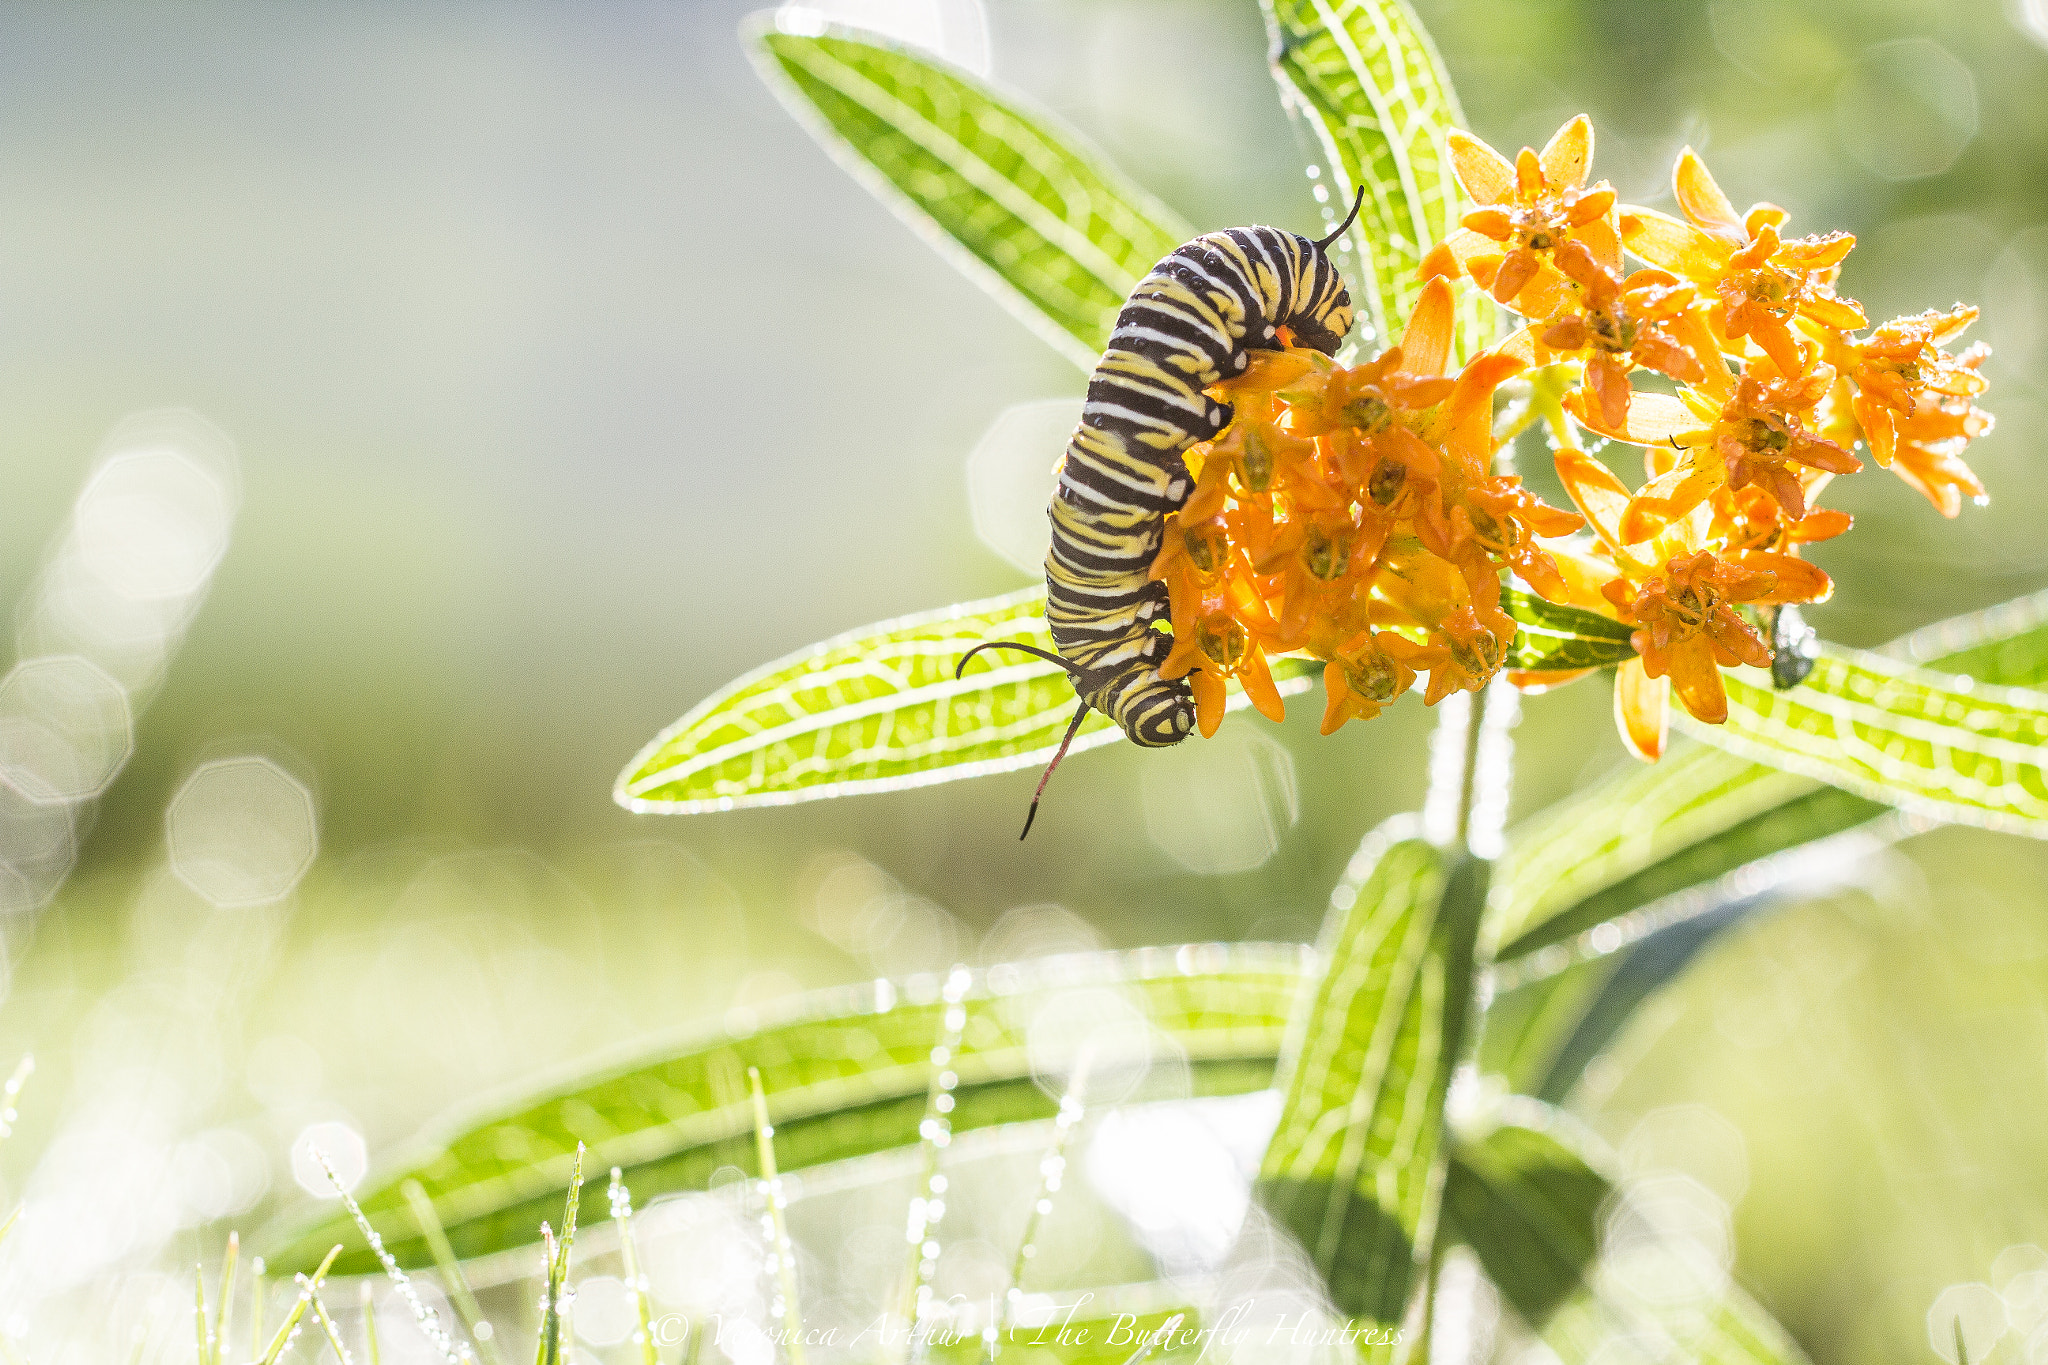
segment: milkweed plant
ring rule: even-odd
[[[1279,720],[1289,698],[1320,684],[1324,734],[1399,704],[1439,709],[1425,808],[1369,834],[1335,890],[1317,948],[1199,944],[882,983],[567,1081],[461,1124],[367,1184],[354,1211],[376,1254],[341,1219],[294,1225],[268,1239],[271,1265],[336,1273],[435,1261],[459,1287],[457,1260],[526,1247],[561,1193],[612,1170],[610,1208],[584,1207],[585,1237],[609,1227],[637,1296],[641,1359],[1049,1360],[1425,1360],[1454,1335],[1470,1355],[1482,1298],[1558,1360],[1803,1361],[1799,1345],[1727,1275],[1700,1274],[1679,1229],[1635,1203],[1611,1156],[1556,1106],[1629,1012],[1580,972],[1680,919],[1726,908],[1813,858],[1945,822],[2048,834],[2048,602],[2025,599],[1862,652],[1819,641],[1797,612],[1834,591],[1805,548],[1854,530],[1825,500],[1834,479],[1889,469],[1949,519],[1987,497],[1964,452],[1992,423],[1968,304],[1877,322],[1852,297],[1854,239],[1762,203],[1740,211],[1691,149],[1672,168],[1677,215],[1623,203],[1597,172],[1595,128],[1583,116],[1510,157],[1469,131],[1429,38],[1401,0],[1262,0],[1281,99],[1298,126],[1355,320],[1341,349],[1280,330],[1204,393],[1228,420],[1152,460],[1178,481],[1147,524],[1140,597],[1161,608],[1130,637],[1157,683],[1187,688],[1199,743],[1242,706]],[[763,78],[844,167],[1063,355],[1094,371],[1135,288],[1194,231],[1042,110],[926,51],[786,8],[743,30]],[[694,707],[627,766],[616,793],[635,812],[693,814],[890,790],[1023,769],[1121,737],[1048,631],[1043,588],[865,627],[750,673]],[[1057,1203],[1075,1125],[1146,1092],[1099,1082],[1161,1038],[1184,1060],[1183,1097],[1271,1094],[1276,1113],[1231,1253],[1152,1284],[1080,1287],[1034,1271],[1035,1238]],[[737,1166],[758,1222],[761,1321],[750,1346],[663,1344],[634,1260],[630,1197],[698,1189]],[[782,1182],[830,1162],[896,1152],[911,1191],[882,1325],[825,1339],[813,1328]],[[1640,763],[1504,831],[1518,697],[1611,673],[1616,727]],[[1034,1134],[1032,1177],[1009,1191],[1020,1231],[1003,1289],[978,1303],[936,1293],[934,1272],[963,1215],[947,1210],[954,1139],[997,1127]],[[1075,1037],[1057,1058],[1027,1024],[1077,982],[1122,992],[1144,1027]],[[567,1343],[568,1230],[548,1240],[542,1359]],[[1511,467],[1541,439],[1571,505],[1546,504]]]

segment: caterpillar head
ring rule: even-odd
[[[1297,345],[1333,355],[1350,329],[1354,316],[1348,289],[1340,288],[1328,307],[1318,315],[1300,315],[1289,321],[1289,328]]]
[[[1185,679],[1163,680],[1149,667],[1114,699],[1111,713],[1134,743],[1142,747],[1170,747],[1185,740],[1195,730],[1196,714],[1191,690]]]

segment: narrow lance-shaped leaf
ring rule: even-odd
[[[750,20],[745,31],[764,80],[839,162],[971,278],[997,296],[1027,325],[1084,369],[1093,369],[1126,296],[1149,269],[1192,233],[1169,210],[1118,172],[1056,119],[952,64],[874,34],[827,25],[812,16],[783,10]]]
[[[1496,872],[1487,930],[1495,960],[1506,964],[1573,937],[1644,905],[1707,883],[1774,854],[1866,824],[1893,809],[1885,803],[1703,745],[1683,744],[1656,765],[1627,764],[1592,789],[1541,813],[1515,832]],[[1891,658],[1996,685],[2033,687],[2048,681],[2048,594],[2037,594],[1919,630],[1880,651]]]
[[[616,1167],[643,1201],[674,1190],[704,1189],[719,1167],[755,1168],[755,1127],[746,1070],[761,1072],[780,1164],[788,1171],[916,1144],[932,1076],[931,1051],[943,1022],[936,981],[822,993],[755,1033],[671,1039],[637,1058],[544,1087],[492,1111],[462,1118],[365,1182],[361,1205],[394,1254],[408,1267],[431,1263],[431,1248],[407,1195],[416,1181],[457,1256],[467,1258],[531,1244],[541,1221],[555,1214],[581,1142],[593,1174]],[[949,1116],[953,1132],[1053,1117],[1055,1107],[1033,1078],[1048,1056],[1026,1046],[1030,1022],[1068,989],[1118,990],[1185,1053],[1195,1094],[1244,1094],[1266,1087],[1307,963],[1303,952],[1206,946],[1062,959],[1057,973],[1025,965],[972,983]],[[330,1207],[297,1212],[259,1238],[258,1248],[274,1267],[308,1266],[350,1227],[345,1213]],[[343,1263],[343,1274],[376,1269],[375,1260],[358,1248]]]
[[[1459,194],[1446,149],[1446,133],[1463,120],[1447,75],[1420,22],[1402,0],[1261,0],[1272,41],[1272,63],[1285,102],[1310,133],[1330,170],[1325,208],[1334,227],[1360,185],[1366,191],[1359,223],[1348,235],[1363,261],[1340,257],[1361,312],[1382,345],[1396,337],[1422,287],[1416,271],[1428,249],[1458,224]],[[1493,327],[1490,301],[1470,292],[1459,301],[1459,333],[1466,355],[1489,343]]]
[[[1716,936],[1771,899],[1787,879],[1803,879],[1912,829],[1890,806],[1688,741],[1655,766],[1629,764],[1594,789],[1539,816],[1516,833],[1496,875],[1489,936],[1498,941],[1496,987],[1480,1062],[1522,1092],[1560,1101],[1641,1004],[1684,969]],[[2048,594],[2038,594],[1923,628],[1885,648],[1884,655],[1993,684],[2031,686],[2048,680]]]
[[[2048,695],[2023,689],[1974,685],[1972,680],[1917,670],[1880,655],[1824,646],[1806,683],[1783,693],[1740,676],[1728,679],[1729,715],[1726,724],[1708,727],[1687,722],[1688,731],[1729,752],[1822,780],[1875,800],[1947,820],[2048,837]]]
[[[1389,843],[1348,911],[1331,921],[1325,975],[1290,1029],[1281,1118],[1260,1170],[1256,1191],[1266,1208],[1298,1238],[1341,1312],[1388,1327],[1403,1323],[1432,1249],[1443,1170],[1443,1103],[1469,1011],[1472,946],[1484,891],[1485,863],[1466,858],[1452,864],[1443,851],[1419,839]]]
[[[1526,1322],[1539,1327],[1577,1290],[1598,1252],[1600,1206],[1611,1192],[1610,1183],[1591,1167],[1561,1123],[1543,1107],[1516,1101],[1518,1121],[1503,1122],[1477,1135],[1457,1135],[1443,1199],[1444,1232],[1472,1247],[1492,1282]]]
[[[1460,1138],[1445,1195],[1445,1225],[1467,1240],[1508,1302],[1566,1365],[1684,1360],[1727,1365],[1800,1365],[1806,1358],[1788,1333],[1710,1260],[1711,1251],[1691,1240],[1692,1227],[1670,1225],[1660,1214],[1664,1201],[1637,1199],[1600,1169],[1607,1161],[1590,1137],[1574,1133],[1557,1112],[1528,1101],[1514,1101],[1510,1121],[1483,1133]]]
[[[1016,651],[985,651],[956,680],[955,669],[974,645],[1007,640],[1053,650],[1043,616],[1044,589],[1040,587],[869,626],[766,665],[719,690],[658,736],[624,771],[614,793],[621,804],[638,812],[696,813],[891,790],[1040,765],[1054,753],[1078,702],[1062,668]],[[1071,747],[1075,752],[1121,739],[1123,734],[1098,712],[1090,712]],[[1275,661],[1276,682],[1284,695],[1309,687],[1311,668],[1303,661]],[[1228,704],[1236,710],[1249,702],[1234,690]]]
[[[1612,666],[1634,656],[1630,628],[1614,619],[1573,607],[1556,605],[1519,590],[1506,588],[1502,595],[1502,606],[1520,627],[1504,661],[1506,668],[1539,672],[1577,670]]]

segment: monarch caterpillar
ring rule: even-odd
[[[1069,441],[1048,513],[1053,529],[1046,562],[1047,618],[1057,655],[1014,641],[987,642],[967,652],[956,673],[981,649],[1010,648],[1034,655],[1065,668],[1081,700],[1031,802],[1021,839],[1028,835],[1042,792],[1089,710],[1101,710],[1141,747],[1179,744],[1195,726],[1194,706],[1188,681],[1158,676],[1174,637],[1157,625],[1168,613],[1166,586],[1147,577],[1168,515],[1184,505],[1193,489],[1182,452],[1221,433],[1233,412],[1203,391],[1246,370],[1250,351],[1294,344],[1333,354],[1353,323],[1349,291],[1326,250],[1348,229],[1362,205],[1363,188],[1343,223],[1320,241],[1262,225],[1205,234],[1169,252],[1137,285],[1118,314],[1107,348],[1090,379],[1079,426]]]

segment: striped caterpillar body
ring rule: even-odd
[[[1046,622],[1085,703],[1111,718],[1134,742],[1153,748],[1180,743],[1194,727],[1196,709],[1185,678],[1161,679],[1158,666],[1173,648],[1173,635],[1153,627],[1167,613],[1166,585],[1147,579],[1169,513],[1179,510],[1193,488],[1181,452],[1220,433],[1232,412],[1201,391],[1242,372],[1253,349],[1280,349],[1279,328],[1288,328],[1297,344],[1332,353],[1351,327],[1351,296],[1321,244],[1268,226],[1212,232],[1178,248],[1151,270],[1125,304],[1088,391],[1051,505],[1052,547],[1045,558]]]
[[[1158,676],[1174,638],[1159,626],[1169,614],[1166,586],[1148,578],[1168,516],[1186,503],[1193,486],[1182,456],[1191,445],[1217,437],[1233,414],[1203,390],[1245,371],[1251,350],[1284,348],[1283,327],[1295,344],[1332,354],[1353,323],[1349,290],[1326,252],[1357,214],[1363,191],[1343,224],[1320,242],[1262,225],[1201,235],[1171,252],[1136,286],[1117,318],[1109,344],[1090,381],[1079,426],[1068,444],[1051,507],[1052,538],[1046,562],[1047,622],[1059,656],[1082,700],[1039,789],[1040,794],[1089,709],[1102,711],[1141,747],[1164,747],[1182,742],[1195,727],[1195,709],[1188,681]]]

